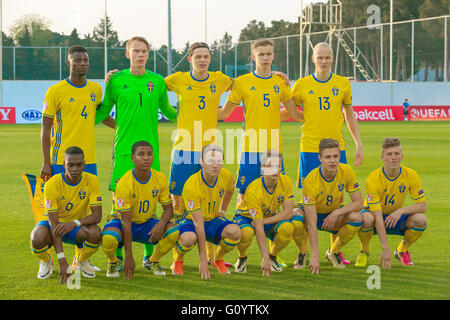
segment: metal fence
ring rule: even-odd
[[[392,24],[393,48],[390,52],[390,24],[386,23],[377,25],[339,29],[331,36],[335,57],[333,72],[357,80],[365,80],[363,74],[352,60],[351,55],[359,57],[359,61],[373,80],[381,81],[449,81],[450,72],[449,67],[449,16],[397,22]],[[69,70],[66,64],[67,47],[3,47],[3,80],[53,80],[62,79],[68,76]],[[251,41],[221,45],[212,48],[212,58],[210,70],[219,70],[230,76],[235,77],[253,71],[254,67],[251,57]],[[272,69],[284,72],[293,80],[300,78],[300,35],[272,38],[275,44],[275,58]],[[305,74],[313,72],[314,67],[311,61],[311,44],[329,39],[329,31],[303,34],[303,60],[305,64],[303,68]],[[90,57],[89,79],[103,79],[105,72],[105,56],[103,47],[89,47],[88,50]],[[166,77],[167,72],[166,49],[150,51],[147,68]],[[129,62],[125,56],[125,48],[108,48],[106,66],[110,69],[121,69],[129,66]],[[190,66],[184,53],[175,52],[173,59],[174,71],[188,71]],[[350,49],[351,53],[336,39],[336,32],[340,32]]]

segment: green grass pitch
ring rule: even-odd
[[[29,251],[29,235],[34,225],[30,203],[21,173],[39,174],[42,162],[40,147],[40,125],[0,125],[0,139],[3,151],[0,160],[1,175],[0,184],[1,195],[0,210],[0,250],[2,257],[0,264],[0,295],[2,299],[169,299],[200,300],[223,299],[259,299],[263,300],[304,299],[450,299],[450,261],[449,256],[450,228],[450,164],[449,160],[450,140],[450,123],[420,123],[416,122],[368,123],[361,122],[360,126],[365,158],[362,166],[354,168],[363,191],[367,173],[381,165],[380,157],[381,141],[385,136],[396,136],[401,138],[405,156],[404,165],[414,168],[420,175],[428,200],[427,216],[430,223],[424,236],[410,249],[415,266],[405,268],[393,257],[391,271],[381,271],[381,288],[369,290],[366,283],[370,275],[365,268],[357,268],[352,265],[343,270],[334,269],[323,255],[329,246],[329,233],[319,232],[319,247],[321,254],[321,274],[312,276],[308,270],[294,270],[292,266],[296,256],[296,248],[292,242],[280,255],[289,265],[282,273],[272,273],[271,278],[262,278],[260,270],[260,254],[255,240],[249,250],[249,265],[247,274],[220,275],[211,267],[212,281],[201,280],[198,271],[198,252],[196,248],[187,255],[185,261],[185,275],[181,277],[174,276],[158,277],[141,268],[143,248],[139,243],[134,245],[136,271],[134,280],[106,278],[106,258],[101,248],[90,260],[102,269],[95,279],[81,279],[80,290],[71,290],[60,284],[57,268],[49,280],[37,280],[38,261]],[[111,194],[108,190],[113,130],[99,125],[96,129],[97,142],[98,171],[104,199],[102,227],[111,208]],[[297,177],[300,126],[294,123],[283,123],[282,129],[286,173],[295,181]],[[171,149],[170,137],[176,125],[166,123],[160,125],[160,158],[163,172],[168,178]],[[354,263],[359,250],[359,243],[356,237],[342,249],[346,257]],[[380,250],[379,239],[375,236],[371,243],[371,254],[368,265],[378,265]],[[345,127],[349,163],[353,163],[354,145]],[[241,124],[219,123],[219,129],[239,128]],[[397,236],[389,236],[391,252],[401,239]],[[73,246],[64,245],[69,264],[73,256]],[[172,257],[170,252],[161,262],[166,268],[170,267]],[[234,249],[225,259],[233,264],[238,256]],[[228,219],[233,216],[236,197],[234,197],[227,213]],[[226,164],[227,168],[236,174],[236,164]],[[295,198],[300,199],[300,191],[295,189]]]

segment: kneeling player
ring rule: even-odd
[[[200,262],[199,269],[202,279],[210,279],[206,249],[206,241],[217,245],[214,255],[214,260],[211,264],[217,269],[219,273],[230,273],[225,264],[223,258],[229,252],[239,243],[241,233],[238,225],[234,224],[223,216],[223,212],[225,208],[223,199],[231,196],[234,190],[234,180],[230,171],[222,167],[224,156],[222,148],[214,144],[209,144],[202,149],[201,158],[201,162],[202,170],[192,175],[185,183],[182,193],[182,205],[184,213],[180,218],[184,221],[180,224],[180,228],[195,231],[198,239],[197,241],[200,258]],[[183,253],[179,252],[175,263],[182,266],[183,257]]]
[[[318,248],[318,236],[317,229],[327,231],[337,235],[326,255],[327,259],[331,261],[334,267],[341,268],[345,268],[340,252],[341,248],[355,236],[362,224],[361,211],[363,202],[359,186],[354,172],[350,165],[339,163],[340,157],[339,143],[333,139],[322,139],[319,144],[319,158],[321,166],[311,171],[304,180],[303,193],[304,214],[306,222],[306,226],[309,236],[312,256],[310,262],[309,267],[312,273],[320,273],[320,266]],[[345,191],[349,192],[351,203],[341,207],[341,200]]]
[[[37,278],[44,279],[50,277],[53,271],[53,265],[48,250],[53,244],[57,254],[61,283],[65,283],[70,274],[63,249],[62,242],[77,245],[79,249],[79,254],[76,258],[76,262],[80,268],[83,276],[91,278],[95,277],[95,272],[91,267],[88,260],[99,248],[101,240],[101,230],[97,225],[102,219],[102,202],[99,183],[96,176],[87,172],[83,172],[85,164],[83,151],[77,147],[70,147],[65,151],[64,158],[65,172],[55,175],[49,179],[44,188],[45,215],[41,216],[40,221],[32,231],[30,245],[33,254],[40,259],[40,266]],[[92,212],[88,215],[89,207]]]
[[[115,195],[115,208],[120,214],[120,219],[112,219],[104,227],[102,242],[104,252],[108,258],[108,264],[107,277],[119,277],[118,265],[119,261],[115,254],[117,248],[123,246],[126,251],[123,268],[126,277],[130,279],[134,277],[135,264],[132,251],[132,241],[143,243],[158,243],[150,259],[150,269],[154,271],[154,275],[165,275],[165,271],[159,263],[160,258],[181,242],[185,248],[192,248],[196,240],[195,233],[191,232],[180,234],[180,229],[174,224],[168,223],[173,215],[172,201],[170,197],[166,178],[163,174],[152,169],[153,157],[153,148],[147,141],[138,141],[132,147],[132,160],[135,168],[126,173],[118,182]],[[156,206],[158,200],[164,209],[160,220],[155,218]]]
[[[291,220],[294,206],[292,184],[291,179],[285,175],[280,175],[282,168],[282,158],[281,153],[271,150],[261,155],[261,170],[263,175],[250,183],[247,189],[243,201],[237,207],[234,221],[241,227],[241,240],[238,247],[239,258],[235,265],[235,272],[246,272],[247,266],[247,251],[252,241],[254,234],[263,257],[261,267],[263,275],[269,276],[271,271],[281,272],[282,270],[277,261],[277,257],[281,250],[287,246],[292,238],[294,231],[294,224]],[[268,252],[265,237],[271,239],[270,253]],[[283,206],[283,210],[279,212],[280,206]]]
[[[419,176],[414,170],[401,165],[403,155],[399,138],[386,138],[383,142],[381,159],[384,163],[383,167],[377,169],[370,173],[366,180],[366,190],[367,196],[364,206],[363,225],[359,233],[361,245],[361,252],[357,259],[356,266],[366,266],[369,252],[369,243],[374,233],[374,226],[379,237],[382,249],[380,262],[383,268],[390,268],[391,256],[386,234],[402,235],[403,239],[396,248],[394,255],[404,265],[413,265],[408,251],[411,245],[421,237],[427,227],[427,219],[424,214],[426,210],[426,199]],[[403,208],[405,198],[408,191],[416,204]]]

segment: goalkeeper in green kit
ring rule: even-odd
[[[169,105],[164,78],[160,75],[149,71],[145,69],[150,47],[146,39],[142,37],[133,37],[126,43],[126,55],[130,62],[130,67],[114,74],[107,83],[104,99],[96,112],[96,124],[102,122],[108,126],[115,129],[113,162],[110,186],[110,191],[115,191],[117,181],[128,171],[133,169],[134,165],[131,159],[131,147],[135,142],[143,140],[147,141],[153,146],[153,160],[152,169],[160,171],[158,126],[159,114],[159,108],[167,118],[175,122],[178,111]],[[143,267],[148,269],[150,265],[149,258],[153,251],[153,244],[144,244],[144,256]],[[115,120],[108,116],[115,104]],[[115,253],[119,259],[123,260],[122,248]],[[113,204],[113,211],[111,216],[115,216]]]

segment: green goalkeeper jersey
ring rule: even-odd
[[[151,143],[153,147],[154,161],[152,167],[159,171],[159,141],[158,132],[159,108],[172,121],[176,116],[176,111],[169,106],[165,82],[163,77],[146,69],[146,74],[137,76],[130,73],[130,69],[126,69],[114,74],[107,84],[104,98],[100,106],[96,112],[96,124],[106,119],[115,104],[115,120],[116,128],[114,142],[114,158],[126,155],[131,155],[131,148],[134,143],[141,140],[145,140]]]

